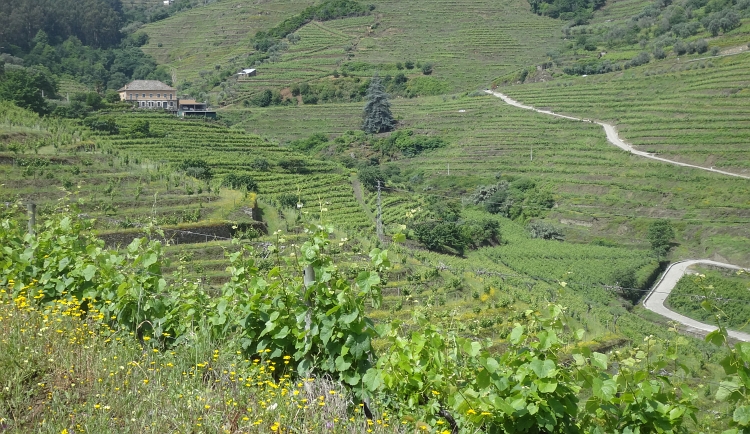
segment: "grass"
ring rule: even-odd
[[[550,108],[558,112],[609,121],[616,124],[621,135],[638,149],[655,153],[670,159],[747,174],[750,170],[750,155],[744,145],[750,137],[750,124],[747,120],[749,107],[747,87],[750,83],[741,73],[750,63],[750,54],[738,55],[686,63],[674,60],[656,63],[622,72],[582,78],[568,78],[554,82],[507,87],[502,90],[522,102],[540,108]]]
[[[300,42],[290,46],[278,61],[265,63],[258,67],[258,76],[247,82],[231,83],[229,87],[215,90],[230,94],[229,101],[237,101],[264,88],[284,88],[297,82],[315,80],[329,75],[343,62],[349,60],[371,64],[371,70],[362,73],[369,76],[376,69],[395,69],[395,63],[409,61],[435,63],[434,77],[447,83],[450,89],[473,89],[497,76],[516,70],[544,56],[544,52],[559,42],[556,33],[559,24],[554,20],[532,14],[524,1],[508,0],[502,2],[455,0],[439,0],[427,4],[411,1],[376,1],[374,13],[369,16],[311,23],[299,30]],[[313,2],[292,2],[287,0],[257,5],[220,2],[182,13],[171,18],[143,27],[150,37],[149,44],[143,49],[162,63],[174,68],[178,82],[198,80],[200,71],[209,72],[216,66],[238,68],[242,66],[242,59],[254,50],[248,45],[255,31],[269,28]]]
[[[401,169],[398,188],[414,192],[387,193],[384,198],[386,223],[404,223],[406,209],[415,207],[414,194],[456,197],[467,195],[478,185],[494,183],[497,173],[533,178],[554,192],[557,205],[547,218],[565,226],[569,240],[589,241],[601,237],[612,239],[621,245],[645,245],[646,224],[653,218],[669,218],[678,227],[677,258],[715,253],[741,263],[748,258],[747,242],[750,238],[745,222],[750,221],[747,182],[695,170],[688,170],[631,156],[606,142],[601,128],[595,125],[569,121],[514,108],[493,97],[457,97],[439,97],[392,100],[392,108],[400,123],[398,127],[441,136],[449,143],[447,147],[412,158],[392,162]],[[329,104],[312,107],[253,109],[249,112],[226,110],[224,114],[252,131],[285,142],[308,136],[314,132],[322,132],[334,136],[359,127],[362,104]],[[408,180],[416,175],[421,175],[425,182],[413,184]],[[370,156],[366,151],[352,149],[361,159]],[[289,125],[281,130],[274,126],[278,124]],[[374,195],[367,202],[374,208]]]
[[[701,302],[706,297],[718,309],[719,319],[724,327],[747,332],[750,328],[750,313],[748,309],[750,286],[750,277],[745,273],[739,273],[735,271],[711,267],[697,267],[694,274],[701,273],[703,277],[687,274],[682,277],[667,299],[666,304],[670,309],[692,318],[711,324],[717,325],[716,313],[703,309]]]
[[[218,2],[185,11],[161,21],[144,26],[142,30],[149,35],[149,43],[143,49],[161,64],[165,64],[175,69],[178,83],[186,80],[191,81],[197,79],[200,71],[213,70],[215,65],[225,65],[232,57],[243,57],[254,51],[250,41],[257,31],[271,28],[289,16],[300,12],[315,1],[278,0],[271,4],[267,3],[256,4],[249,2],[236,3],[228,2]]]
[[[130,335],[111,331],[93,311],[85,312],[62,302],[38,309],[21,297],[11,300],[4,287],[0,292],[0,342],[4,350],[0,356],[0,368],[4,374],[0,384],[0,425],[5,432],[71,433],[75,432],[120,433],[203,432],[283,432],[291,426],[306,432],[352,432],[368,425],[363,413],[350,394],[339,385],[321,378],[295,379],[284,368],[268,362],[262,353],[246,359],[233,343],[213,342],[209,336],[195,335],[189,346],[165,350],[146,341],[141,344]],[[380,414],[370,428],[377,433],[401,432],[387,414]]]

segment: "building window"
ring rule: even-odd
[[[169,99],[172,100],[173,98],[173,94],[169,94]]]
[[[149,97],[152,98],[153,98],[153,94],[149,94]]]
[[[157,94],[157,98],[160,98],[162,96],[159,94]]]
[[[146,96],[145,92],[143,95],[142,93],[142,97],[145,98]]]

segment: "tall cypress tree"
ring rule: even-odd
[[[390,108],[390,104],[384,87],[377,73],[372,79],[367,94],[367,103],[364,109],[364,120],[362,128],[365,132],[373,134],[390,131],[394,128],[395,124]]]

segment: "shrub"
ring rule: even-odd
[[[385,186],[385,177],[377,166],[369,166],[361,168],[358,172],[358,177],[363,186],[370,191],[376,191],[378,186],[378,182],[380,182],[380,186],[383,187]]]
[[[682,41],[676,41],[673,47],[673,51],[678,55],[682,55],[686,54],[688,50],[688,46]]]
[[[251,176],[247,174],[241,174],[229,173],[223,178],[222,185],[236,190],[245,189],[248,191],[258,192],[258,186]]]
[[[208,181],[213,177],[212,169],[205,160],[199,159],[191,158],[185,160],[179,164],[178,168],[186,173],[186,174],[195,178]]]
[[[467,239],[460,225],[454,222],[443,222],[432,221],[417,223],[412,227],[414,235],[419,242],[423,244],[426,248],[433,251],[463,255],[465,249],[471,241]]]
[[[560,229],[552,225],[542,222],[531,222],[528,226],[529,233],[532,238],[538,238],[548,240],[555,240],[564,241],[564,235]]]
[[[308,93],[303,96],[302,101],[304,104],[308,104],[313,105],[317,104],[319,99],[317,95],[311,94]]]
[[[662,49],[663,48],[658,47],[653,50],[653,54],[654,58],[660,60],[666,58],[667,56],[666,52]]]
[[[278,204],[281,208],[296,208],[298,203],[302,201],[301,198],[293,194],[286,193],[282,193],[277,196],[277,200]]]
[[[431,63],[425,63],[422,67],[422,72],[424,75],[428,75],[432,74],[433,70],[433,64]]]
[[[695,46],[695,51],[702,54],[707,52],[709,47],[708,42],[704,39],[699,39],[693,43],[694,48]]]
[[[642,52],[637,55],[637,56],[626,63],[626,67],[635,67],[643,65],[649,63],[651,58],[650,54],[646,52]]]

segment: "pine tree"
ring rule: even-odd
[[[392,114],[390,110],[390,104],[384,87],[377,73],[372,79],[367,94],[367,103],[364,109],[364,120],[362,129],[366,132],[373,134],[390,131],[394,128],[395,122]]]

